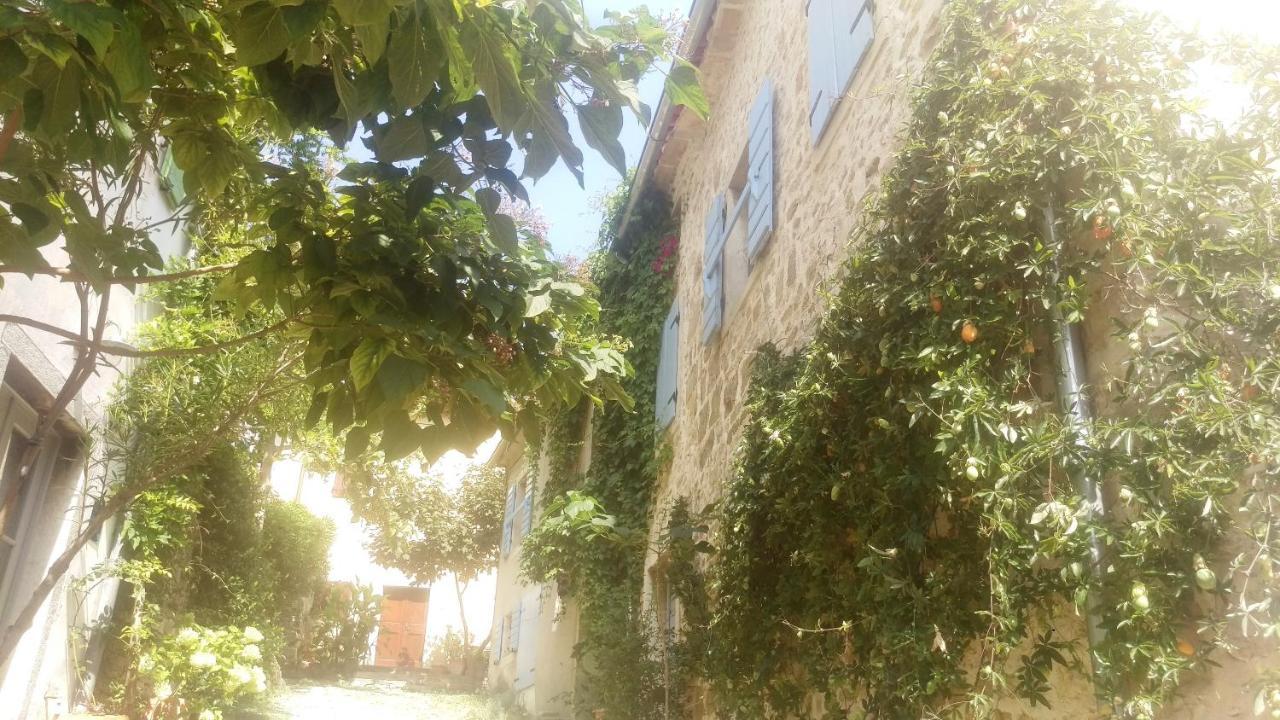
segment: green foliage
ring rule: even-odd
[[[590,256],[585,268],[602,307],[598,330],[602,335],[628,338],[627,360],[635,370],[621,385],[635,403],[633,411],[613,404],[597,408],[589,415],[585,404],[562,412],[544,425],[546,432],[530,440],[532,453],[547,452],[550,471],[542,520],[523,545],[524,570],[532,579],[555,579],[561,591],[576,598],[580,614],[576,709],[585,718],[598,709],[619,720],[662,717],[670,693],[652,634],[652,618],[644,612],[642,596],[646,530],[652,509],[652,495],[659,468],[658,438],[654,421],[655,383],[662,328],[673,293],[671,274],[654,265],[665,245],[672,246],[676,226],[665,198],[647,195],[638,202],[627,239],[616,238],[614,222],[627,202],[625,191],[611,196],[600,251]],[[591,419],[592,461],[586,475],[578,476],[577,461],[587,419]]]
[[[569,490],[553,497],[544,507],[541,521],[526,537],[522,544],[521,559],[521,574],[534,582],[545,583],[562,579],[567,590],[571,577],[568,572],[579,559],[608,551],[600,546],[607,544],[633,544],[643,538],[618,527],[616,518],[606,513],[595,499],[576,490]]]
[[[157,720],[218,720],[237,703],[265,692],[267,686],[259,644],[264,638],[254,627],[204,627],[191,623],[179,629],[148,623],[131,629],[132,640],[144,650],[137,663],[137,685],[144,687],[147,699],[136,711],[139,717]]]
[[[371,586],[336,583],[318,598],[311,644],[306,659],[312,671],[323,676],[352,677],[369,650],[369,640],[377,624],[381,606],[381,597],[374,593]]]
[[[348,471],[347,497],[354,515],[373,531],[370,546],[374,558],[379,564],[401,570],[417,583],[429,584],[450,572],[466,583],[496,565],[504,508],[505,477],[499,469],[480,466],[469,468],[453,492],[445,488],[440,478],[419,471],[403,462],[371,462],[361,469]]]
[[[151,234],[164,225],[198,227],[198,271],[217,279],[218,294],[257,330],[303,355],[303,383],[311,424],[325,418],[355,461],[371,443],[394,460],[419,449],[431,459],[450,447],[470,448],[528,406],[552,408],[581,398],[623,399],[616,385],[626,366],[612,345],[564,329],[597,309],[576,284],[559,282],[540,245],[523,243],[501,200],[528,198],[511,162],[514,149],[522,155],[521,177],[538,179],[560,160],[581,179],[582,153],[569,134],[567,112],[577,116],[593,144],[615,165],[625,163],[617,138],[623,109],[647,116],[635,85],[656,62],[672,57],[665,28],[645,10],[617,15],[593,31],[575,1],[451,3],[446,0],[395,0],[76,1],[15,0],[0,9],[0,111],[6,140],[0,182],[0,261],[5,272],[51,272],[42,250],[57,242],[70,260],[66,276],[100,291],[161,269],[162,259]],[[171,218],[142,218],[136,207],[149,172],[171,157],[186,199]],[[696,110],[706,111],[693,72],[673,72],[667,83]],[[328,135],[325,167],[279,148]],[[359,139],[377,160],[337,164],[334,150]],[[198,333],[177,346],[210,341]]]
[[[1221,128],[1188,105],[1188,68],[1202,48],[1159,23],[1093,0],[962,0],[951,4],[941,42],[923,76],[902,146],[854,240],[854,251],[815,340],[791,358],[765,349],[755,364],[742,451],[721,509],[719,545],[711,577],[712,610],[699,672],[711,682],[720,713],[738,717],[777,717],[805,712],[814,694],[825,698],[828,718],[860,710],[885,719],[937,714],[987,716],[1011,692],[1044,704],[1051,672],[1064,678],[1088,652],[1069,606],[1096,611],[1107,634],[1091,651],[1100,695],[1124,717],[1148,718],[1172,698],[1187,671],[1210,666],[1215,651],[1244,636],[1275,636],[1276,477],[1280,450],[1276,316],[1280,290],[1268,268],[1276,256],[1275,55],[1236,53],[1257,86],[1255,107],[1236,128]],[[1079,428],[1067,419],[1054,392],[1057,318],[1086,322],[1099,362],[1089,366],[1099,416]],[[1081,476],[1103,479],[1107,511],[1094,514],[1073,480]],[[1099,573],[1091,570],[1090,537],[1103,545]]]

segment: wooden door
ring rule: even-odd
[[[392,668],[407,667],[421,667],[425,643],[425,636],[429,589],[408,587],[385,587],[383,595],[375,656],[375,666]]]

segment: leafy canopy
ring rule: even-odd
[[[602,27],[588,29],[574,0],[502,3],[443,0],[151,0],[16,0],[0,8],[0,271],[52,274],[102,290],[116,283],[127,287],[163,266],[153,233],[167,222],[183,223],[197,235],[197,272],[218,278],[219,298],[268,320],[262,331],[281,334],[304,348],[313,422],[325,417],[356,456],[374,440],[393,459],[420,449],[430,458],[448,447],[471,445],[517,415],[529,397],[547,408],[582,397],[623,399],[617,380],[627,368],[614,346],[566,329],[576,318],[593,316],[598,308],[575,284],[558,281],[540,246],[521,238],[514,221],[499,210],[504,197],[528,200],[522,181],[541,177],[559,160],[581,178],[582,154],[569,135],[570,115],[578,121],[588,142],[621,170],[625,161],[617,136],[625,109],[647,118],[635,84],[657,61],[670,57],[665,27],[645,11],[610,15]],[[360,141],[374,159],[319,168],[277,149],[322,132],[337,149]],[[183,200],[170,218],[141,217],[136,205],[159,167],[175,168],[166,176]],[[697,111],[706,112],[691,69],[680,63],[668,80]],[[54,247],[66,251],[67,266],[50,268]]]

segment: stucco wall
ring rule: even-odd
[[[86,645],[88,625],[108,613],[115,596],[116,582],[107,579],[84,592],[72,581],[112,555],[114,549],[91,541],[42,606],[7,667],[0,669],[0,720],[45,720],[72,708],[78,690],[91,686],[96,667],[97,643]],[[0,603],[23,604],[43,577],[50,562],[66,547],[80,521],[85,489],[100,483],[102,466],[92,454],[53,476],[27,530],[11,596]],[[73,348],[55,336],[14,324],[0,323],[0,368],[7,369],[6,381],[17,364],[34,377],[35,384],[24,387],[23,398],[38,409],[47,406],[69,374],[75,359]],[[52,278],[6,275],[0,294],[0,313],[17,315],[76,331],[80,324],[80,304],[72,285]],[[101,430],[100,421],[114,385],[131,365],[120,358],[113,358],[90,378],[67,412],[80,437],[91,438]],[[138,323],[150,315],[151,309],[122,287],[111,290],[106,339],[129,341]],[[144,184],[130,221],[142,225],[169,217],[173,208],[155,181]],[[186,236],[168,223],[152,231],[152,238],[166,259],[186,251]],[[44,252],[51,265],[64,267],[68,261],[56,242]],[[91,308],[96,312],[97,296],[92,297]],[[110,528],[101,537],[114,538]]]
[[[499,556],[491,642],[498,643],[498,630],[506,614],[523,605],[525,614],[536,608],[536,618],[523,625],[518,650],[514,653],[505,652],[496,663],[491,649],[488,674],[488,687],[501,696],[516,702],[534,718],[571,718],[575,673],[573,651],[578,635],[578,611],[575,603],[558,599],[554,584],[538,585],[529,583],[519,575],[524,536],[518,502],[511,553]],[[523,439],[501,444],[491,462],[505,469],[508,487],[523,481],[528,468],[528,460]],[[549,474],[549,462],[544,452],[536,469],[533,526],[537,525],[546,498],[545,487]],[[515,688],[518,664],[525,661],[532,653],[533,681],[531,686]]]

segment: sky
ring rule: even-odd
[[[585,187],[580,187],[571,172],[561,162],[535,184],[528,184],[531,204],[540,209],[550,225],[548,241],[556,255],[583,257],[594,247],[601,221],[600,199],[623,179],[597,152],[587,146],[582,138],[575,118],[570,118],[570,127],[576,143],[584,150]],[[606,10],[628,10],[645,4],[655,16],[675,11],[685,16],[692,0],[585,0],[584,5],[591,22],[600,23]],[[628,112],[621,136],[628,167],[635,167],[643,146],[646,129]],[[662,92],[663,74],[654,72],[640,84],[641,99],[655,112]]]

